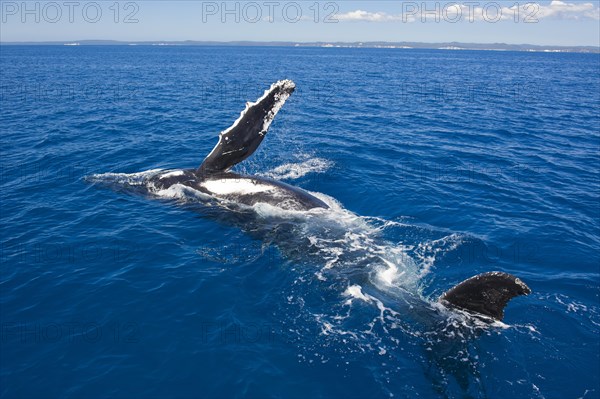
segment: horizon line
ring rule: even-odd
[[[549,50],[575,50],[600,53],[600,46],[590,45],[546,45],[522,43],[518,44],[498,42],[488,43],[464,42],[453,41],[441,42],[390,41],[295,41],[233,40],[229,41],[207,40],[123,40],[101,39],[83,39],[77,40],[29,41],[0,41],[0,45],[108,45],[112,44],[117,45],[183,45],[181,44],[210,46],[217,45],[262,45],[287,47],[292,46],[374,48],[385,46],[398,46],[402,48],[412,48],[435,49],[440,48],[430,46],[441,46],[445,47],[456,46],[450,49],[460,49],[475,50],[479,49],[498,50],[526,50],[530,49]]]

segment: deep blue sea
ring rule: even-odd
[[[1,46],[0,147],[1,151],[0,390],[2,398],[193,398],[240,397],[257,398],[600,398],[600,349],[600,55],[577,54],[431,50],[241,47],[131,46]],[[196,168],[245,106],[278,79],[293,79],[298,88],[277,116],[258,152],[235,169],[240,172],[273,177],[315,193],[333,205],[328,215],[293,213],[259,205],[240,213],[212,204],[194,203],[194,198],[155,198],[121,187],[156,169]],[[494,270],[515,274],[530,286],[533,294],[512,300],[502,324],[474,328],[466,317],[449,311],[432,318],[439,294],[476,273]]]

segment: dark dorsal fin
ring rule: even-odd
[[[501,272],[488,272],[470,278],[457,285],[442,295],[439,300],[446,305],[457,308],[491,317],[497,320],[502,320],[504,315],[504,309],[508,302],[514,297],[521,295],[527,295],[531,293],[530,288],[518,278],[512,275]]]
[[[282,80],[271,85],[270,89],[265,91],[263,96],[253,103],[247,103],[246,108],[232,126],[220,134],[219,141],[212,151],[206,158],[198,170],[199,173],[210,174],[225,172],[236,164],[241,162],[253,154],[262,141],[272,121],[279,110],[295,89],[295,84],[290,80]]]

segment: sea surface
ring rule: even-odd
[[[1,252],[0,287],[0,395],[4,398],[167,398],[218,397],[279,398],[600,398],[600,231],[600,55],[582,54],[391,49],[145,46],[2,46],[0,50]],[[258,152],[235,171],[272,177],[311,191],[331,205],[329,212],[286,212],[264,205],[238,210],[179,191],[160,197],[133,189],[158,169],[196,168],[217,142],[218,133],[231,125],[245,106],[278,79],[293,79],[298,88],[277,116]],[[494,270],[517,274],[534,292],[509,303],[502,323],[479,325],[465,315],[443,309],[436,301],[443,292],[470,276]]]

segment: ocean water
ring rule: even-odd
[[[1,50],[1,144],[0,394],[4,397],[81,397],[424,398],[600,398],[600,234],[600,59],[598,55],[432,50],[150,46],[2,46]],[[217,134],[236,120],[246,101],[255,101],[271,83],[284,78],[295,80],[298,89],[280,111],[259,151],[236,171],[273,177],[313,192],[332,206],[330,212],[286,212],[264,205],[237,211],[181,192],[157,198],[134,188],[156,169],[196,168],[217,142]],[[493,269],[513,273],[532,287],[532,295],[516,298],[508,305],[503,323],[485,327],[435,304],[439,295],[467,277]]]

